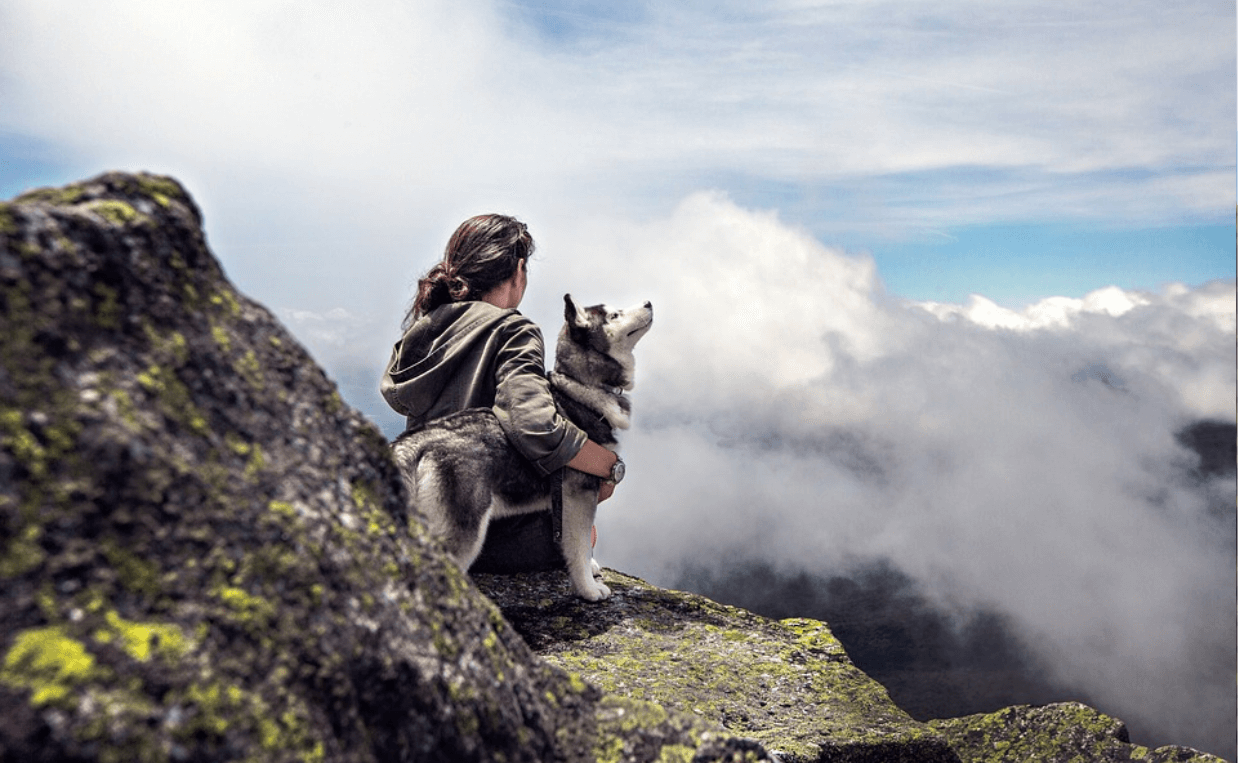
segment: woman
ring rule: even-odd
[[[581,430],[556,411],[545,374],[543,337],[536,325],[517,311],[527,285],[527,261],[535,247],[526,225],[512,217],[490,214],[473,217],[461,224],[449,240],[443,259],[419,280],[417,295],[403,323],[404,335],[395,346],[380,388],[385,399],[412,427],[467,408],[491,407],[512,446],[545,476],[565,466],[604,478],[598,500],[606,500],[615,489],[611,476],[618,455],[587,438]],[[543,512],[492,521],[482,553],[473,566],[473,570],[512,572],[562,567],[562,558],[551,537],[549,513]]]

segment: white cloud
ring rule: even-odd
[[[1213,516],[1217,493],[1184,483],[1191,456],[1173,438],[1180,428],[1199,417],[1235,421],[1234,282],[1194,289],[1175,284],[1156,294],[1103,289],[1078,299],[1055,298],[1015,314],[974,297],[968,306],[936,305],[936,313],[884,296],[870,261],[827,248],[768,213],[745,210],[715,194],[690,197],[671,217],[588,242],[593,281],[622,293],[654,290],[655,327],[639,348],[635,423],[624,444],[631,478],[600,516],[602,561],[669,583],[685,563],[712,564],[741,555],[826,575],[863,559],[888,559],[951,605],[993,607],[1009,615],[1061,674],[1085,685],[1104,707],[1130,722],[1190,736],[1192,722],[1226,712],[1230,688],[1196,681],[1233,624],[1232,599],[1232,527]]]
[[[374,328],[371,321],[353,315],[343,308],[334,308],[322,314],[296,309],[286,309],[281,312],[280,318],[299,338],[310,346],[318,348],[322,351],[338,353],[346,352],[352,347],[357,336]]]
[[[1138,306],[1151,303],[1148,297],[1111,286],[1091,292],[1080,299],[1061,297],[1050,297],[1017,311],[1002,307],[980,295],[971,295],[966,305],[948,303],[924,302],[915,305],[943,320],[963,318],[983,327],[1028,331],[1053,327],[1067,328],[1080,313],[1097,313],[1117,317]]]
[[[791,4],[754,9],[712,4],[646,8],[642,16],[597,26],[578,45],[517,33],[520,20],[538,11],[482,2],[365,0],[342,11],[327,2],[223,2],[197,6],[133,0],[111,3],[14,1],[3,12],[4,127],[75,146],[105,161],[161,164],[227,183],[231,195],[242,177],[255,183],[246,193],[261,196],[267,183],[319,204],[323,195],[363,196],[387,210],[430,204],[582,191],[612,203],[633,203],[623,195],[653,193],[669,173],[734,175],[817,186],[896,174],[984,169],[994,174],[967,178],[971,190],[951,206],[955,222],[976,214],[1020,217],[1043,204],[1058,214],[1123,219],[1153,196],[1163,218],[1214,213],[1232,197],[1233,9],[1212,3],[1055,5],[1036,2],[1005,3],[999,12],[980,2],[919,5],[905,2]],[[926,180],[922,204],[935,198],[939,178]],[[1094,197],[1087,209],[1071,203],[1082,191]],[[503,190],[515,182],[524,186],[518,196]]]

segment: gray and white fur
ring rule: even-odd
[[[433,421],[398,437],[392,447],[412,503],[428,520],[431,532],[441,539],[466,572],[480,553],[492,518],[551,510],[551,478],[541,476],[509,443],[490,409],[469,409]],[[560,414],[572,421],[597,443],[617,452],[616,430],[629,428],[630,402],[625,393],[634,387],[634,346],[652,325],[652,306],[649,302],[621,310],[602,305],[580,308],[565,294],[565,323],[558,337],[554,370],[549,376],[551,391]],[[594,602],[609,597],[610,589],[594,577],[599,570],[591,557],[591,537],[600,478],[567,468],[563,480],[562,551],[575,594]]]

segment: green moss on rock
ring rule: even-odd
[[[82,205],[83,209],[98,215],[112,225],[120,226],[149,221],[146,217],[138,212],[130,204],[117,200],[105,199],[90,202]]]
[[[137,622],[124,619],[113,610],[105,613],[105,626],[94,633],[94,639],[100,643],[116,643],[128,655],[139,662],[148,662],[155,653],[162,656],[169,662],[174,662],[185,656],[189,649],[189,641],[180,627],[174,624],[151,622]]]
[[[807,620],[773,621],[690,594],[654,588],[641,581],[607,569],[605,579],[615,596],[597,605],[581,603],[569,594],[562,571],[520,576],[519,583],[502,576],[476,576],[481,588],[494,598],[506,616],[545,659],[579,676],[609,696],[618,695],[697,717],[738,736],[756,740],[788,761],[867,760],[878,750],[886,760],[950,761],[954,759],[943,737],[894,706],[883,688],[854,667],[825,624]]]
[[[160,579],[161,573],[159,566],[148,558],[135,553],[115,538],[110,537],[104,539],[100,545],[108,562],[116,571],[120,583],[125,590],[137,594],[151,596],[158,594],[161,589]]]
[[[45,447],[26,425],[24,412],[19,409],[13,408],[0,408],[0,441],[27,470],[34,479],[41,479],[46,476],[48,465],[48,454]]]
[[[157,365],[151,365],[139,372],[136,378],[139,385],[159,401],[164,414],[197,435],[207,435],[210,431],[205,417],[193,402],[187,387],[171,369]]]
[[[19,231],[19,227],[12,214],[12,209],[11,204],[0,202],[0,235],[11,236]]]
[[[86,192],[80,184],[74,184],[61,188],[40,188],[23,193],[14,199],[15,203],[36,204],[48,204],[58,206],[66,206],[75,204],[84,198]]]
[[[33,523],[25,526],[11,536],[0,552],[0,579],[15,577],[31,571],[38,567],[47,556],[38,542],[43,530],[38,525]]]
[[[97,299],[95,310],[96,321],[101,328],[115,330],[120,328],[120,308],[117,290],[103,283],[95,283],[92,289],[92,293]]]
[[[137,187],[144,194],[153,200],[162,207],[166,208],[170,206],[174,200],[185,198],[185,193],[178,183],[169,178],[150,175],[137,175],[134,180]]]
[[[82,642],[70,637],[63,626],[47,626],[20,631],[14,636],[13,644],[4,657],[3,667],[0,671],[0,682],[14,688],[29,690],[31,705],[38,706],[68,701],[81,685],[99,674],[95,660]]]
[[[261,633],[268,627],[275,618],[276,608],[270,601],[260,596],[250,594],[242,588],[235,586],[220,586],[213,592],[219,599],[236,618],[240,622],[248,629]]]
[[[930,726],[946,735],[963,763],[1011,763],[1029,761],[1048,763],[1083,763],[1091,761],[1131,761],[1144,763],[1224,763],[1220,758],[1183,747],[1165,747],[1152,751],[1145,747],[1131,744],[1126,727],[1122,722],[1080,703],[1069,702],[1038,706],[1015,706],[995,712],[954,719],[929,721]]]
[[[256,391],[261,391],[265,385],[265,380],[261,364],[256,353],[251,348],[235,362],[234,367],[238,374]]]

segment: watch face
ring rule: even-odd
[[[617,460],[611,470],[611,480],[616,483],[620,482],[623,478],[625,474],[625,463],[621,460]]]

